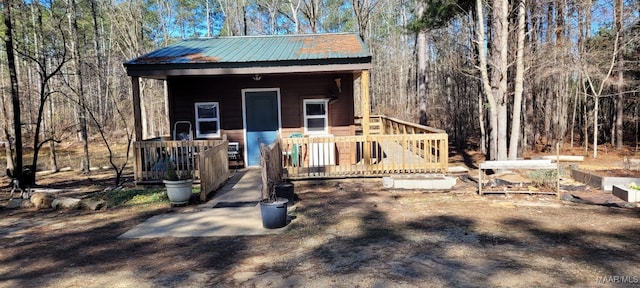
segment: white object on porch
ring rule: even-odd
[[[314,142],[312,139],[310,145],[309,158],[311,167],[315,167],[335,165],[335,141],[331,138],[335,137],[331,134],[326,135],[312,135],[308,138],[323,138],[322,142]],[[327,142],[323,140],[329,138]]]

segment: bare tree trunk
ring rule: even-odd
[[[0,101],[2,109],[2,133],[3,139],[6,143],[5,148],[5,158],[7,163],[6,168],[12,171],[14,170],[14,158],[15,158],[13,145],[11,144],[12,140],[11,133],[11,128],[9,124],[9,119],[11,118],[7,109],[7,105],[5,91],[7,89],[0,89]],[[5,73],[0,73],[0,87],[6,87],[5,77]],[[4,62],[0,62],[0,71],[5,71]]]
[[[525,29],[525,5],[526,0],[520,0],[518,4],[517,44],[516,57],[516,70],[515,81],[514,96],[513,111],[510,142],[509,153],[509,160],[515,160],[518,156],[518,147],[521,130],[521,118],[522,98],[524,82],[524,51]]]
[[[478,117],[481,135],[480,133],[480,152],[486,155],[487,153],[486,135],[485,126],[485,120],[484,113],[485,115],[484,107],[483,94],[479,92],[478,99]]]
[[[578,106],[579,96],[578,98],[579,92],[579,87],[576,85],[574,100],[573,110],[572,112],[571,125],[569,130],[570,132],[570,148],[574,148],[574,134],[575,124],[576,114]]]
[[[106,114],[106,104],[108,101],[105,91],[107,90],[106,83],[106,74],[104,56],[104,48],[101,41],[102,37],[99,31],[99,24],[98,20],[99,10],[97,0],[91,0],[90,3],[94,37],[94,45],[96,61],[97,71],[96,75],[97,81],[97,96],[99,112],[99,119],[103,124],[107,118]]]
[[[597,157],[598,130],[599,122],[599,99],[601,95],[605,85],[605,79],[609,78],[616,63],[616,59],[618,54],[619,34],[616,33],[614,40],[614,48],[612,52],[611,60],[609,68],[607,74],[602,77],[599,88],[595,86],[592,79],[589,74],[585,73],[590,90],[594,93],[593,98],[594,96],[593,123],[593,158],[596,159]]]
[[[50,163],[50,170],[57,172],[59,171],[56,149],[56,142],[54,141],[49,141],[49,145],[50,153],[49,152],[50,159],[49,157]],[[49,136],[51,139],[55,139],[55,130],[53,122],[54,114],[53,102],[52,99],[49,99],[49,111],[48,115],[50,120],[49,127]]]
[[[210,9],[209,0],[205,0],[205,10],[206,16],[205,14],[206,22],[206,35],[207,37],[211,37],[212,36],[211,29],[211,20],[210,13],[211,15]]]
[[[22,174],[23,164],[23,154],[20,105],[19,90],[13,46],[13,29],[11,19],[11,0],[3,0],[3,14],[5,26],[5,47],[7,55],[7,61],[10,79],[10,89],[12,97],[13,116],[15,140],[15,159],[13,173],[14,177],[18,177]],[[11,145],[10,141],[7,145]]]
[[[419,114],[419,123],[423,125],[428,125],[428,113],[427,109],[428,97],[428,93],[427,89],[428,81],[427,67],[428,63],[428,45],[426,31],[419,31],[416,36],[416,54],[417,70],[416,76],[417,94]],[[424,5],[426,4],[419,0],[417,4],[417,12],[421,19],[425,8]]]
[[[319,22],[321,15],[320,11],[321,7],[321,0],[303,0],[302,10],[301,11],[303,15],[307,18],[312,33],[317,33],[319,32],[318,28]]]
[[[289,1],[289,7],[291,11],[291,19],[294,23],[294,34],[298,34],[300,31],[300,27],[298,13],[302,0],[297,0],[297,2],[294,6],[294,1]]]
[[[623,49],[618,49],[617,54],[617,64],[618,76],[617,74],[618,81],[617,86],[618,94],[616,100],[616,149],[620,151],[623,147],[623,137],[624,99],[624,56]],[[623,34],[624,0],[615,0],[615,26],[619,39],[619,43],[623,43]]]
[[[496,145],[496,160],[507,160],[507,99],[506,95],[507,91],[508,48],[508,35],[509,31],[508,12],[508,0],[494,0],[492,4],[493,9],[492,20],[492,29],[493,37],[491,41],[491,62],[492,66],[491,73],[491,83],[490,104],[495,106],[492,112],[495,118],[492,122],[493,124],[492,130],[495,129],[497,138]]]
[[[490,132],[489,155],[489,159],[494,160],[496,159],[497,151],[497,103],[492,93],[492,88],[488,73],[488,68],[486,55],[487,51],[485,46],[484,15],[483,11],[482,0],[476,0],[477,24],[477,40],[481,78],[483,88],[482,90],[489,103],[489,122]]]
[[[73,32],[71,47],[73,58],[74,69],[76,73],[76,88],[75,86],[78,101],[77,105],[78,125],[78,136],[83,145],[83,158],[81,162],[81,169],[83,173],[90,173],[90,159],[88,147],[88,131],[86,113],[86,109],[87,109],[85,96],[84,94],[82,66],[81,56],[82,54],[79,48],[79,32],[77,20],[77,4],[75,0],[70,0],[71,12],[68,16],[69,18],[69,23],[70,27]]]

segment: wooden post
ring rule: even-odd
[[[557,151],[556,158],[556,163],[557,167],[556,176],[556,187],[557,199],[559,200],[561,199],[560,184],[560,150],[559,152],[560,144],[558,143],[556,143],[556,153]]]
[[[445,137],[445,138],[440,140],[440,157],[441,165],[443,165],[443,173],[447,173],[448,171],[448,137],[446,133],[444,133]]]
[[[261,180],[262,184],[261,191],[261,195],[262,199],[260,200],[265,200],[269,199],[270,193],[269,179],[267,167],[268,163],[267,156],[268,158],[266,151],[265,152],[266,146],[262,143],[261,142],[259,146],[260,148],[260,156],[261,176]]]
[[[481,197],[483,195],[482,188],[483,185],[482,181],[482,176],[483,170],[479,168],[478,171],[478,192]]]
[[[140,91],[140,82],[139,84],[140,79],[136,75],[131,77],[132,84],[133,102],[134,124],[134,131],[135,141],[139,141],[143,140],[142,137],[142,119],[141,114]]]
[[[364,69],[361,73],[361,98],[362,120],[362,125],[364,140],[364,162],[367,167],[371,164],[371,153],[372,145],[369,138],[370,130],[370,110],[369,87],[369,71]],[[366,171],[369,171],[368,167]]]

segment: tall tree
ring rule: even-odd
[[[623,128],[624,118],[624,77],[625,64],[624,57],[624,49],[618,49],[616,57],[617,57],[617,80],[616,117],[615,116],[616,122],[615,128],[616,134],[616,149],[621,150],[623,147],[624,126]],[[618,36],[618,43],[624,43],[624,31],[623,27],[624,15],[624,0],[614,0],[614,8],[615,30]]]
[[[52,93],[49,88],[49,83],[52,78],[59,74],[65,64],[69,60],[66,53],[66,40],[61,28],[57,26],[60,37],[62,43],[61,48],[57,47],[52,43],[45,43],[47,37],[45,37],[45,28],[43,23],[41,7],[38,0],[36,0],[32,3],[37,6],[35,7],[37,19],[34,29],[37,40],[33,48],[33,52],[29,51],[21,51],[22,56],[34,63],[37,68],[38,80],[38,100],[32,102],[31,106],[35,107],[37,110],[33,132],[33,154],[31,166],[38,168],[39,152],[43,145],[49,142],[57,141],[57,139],[47,138],[41,141],[41,137],[47,104],[49,103]],[[61,49],[56,53],[52,53],[54,47]],[[52,28],[49,32],[54,32]]]
[[[302,6],[301,10],[302,14],[306,19],[308,23],[311,33],[316,33],[320,32],[319,29],[320,25],[319,22],[321,18],[322,13],[321,12],[322,5],[322,0],[302,0]]]
[[[82,55],[83,55],[80,45],[80,31],[78,23],[78,17],[77,4],[76,0],[69,0],[68,24],[72,35],[72,40],[70,44],[70,49],[73,56],[72,60],[73,68],[75,75],[74,91],[77,98],[77,103],[78,139],[82,142],[83,152],[83,157],[81,163],[81,169],[83,173],[90,173],[90,163],[88,131],[86,111],[88,107],[86,101],[84,87]]]
[[[525,10],[526,0],[519,0],[518,4],[517,17],[518,15],[517,30],[516,67],[514,83],[514,92],[513,111],[511,127],[511,132],[509,146],[509,160],[516,160],[518,156],[518,147],[520,142],[519,140],[521,133],[521,113],[524,82],[524,55],[525,33]]]
[[[359,34],[362,39],[367,39],[367,31],[369,27],[369,22],[371,14],[375,8],[378,1],[368,0],[352,0],[352,5],[355,16],[358,26],[358,30]]]
[[[427,29],[421,29],[417,32],[415,48],[417,67],[416,74],[417,94],[419,114],[419,124],[424,125],[428,125],[428,112],[427,108],[428,98],[428,85],[429,81],[427,72],[429,60],[427,34]],[[418,1],[416,4],[416,15],[419,19],[423,19],[425,17],[426,5],[423,1]]]
[[[10,88],[12,101],[15,144],[15,158],[13,170],[13,175],[16,177],[20,177],[23,169],[23,160],[22,135],[20,105],[19,88],[15,62],[13,38],[13,31],[11,9],[11,0],[3,0],[3,12],[5,28],[5,49],[7,56],[7,63],[9,71],[10,81]],[[11,145],[11,142],[6,144]]]

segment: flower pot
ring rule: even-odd
[[[272,229],[279,228],[286,226],[287,222],[287,204],[288,200],[284,198],[278,198],[275,202],[262,201],[260,204],[262,220],[263,227],[268,229]]]
[[[276,185],[275,188],[276,197],[286,198],[291,203],[294,199],[294,184],[289,182],[284,182],[286,183],[281,183]]]
[[[192,185],[193,179],[187,179],[185,180],[178,180],[174,181],[170,180],[163,180],[167,191],[167,195],[172,205],[187,204],[191,198],[192,192]]]

